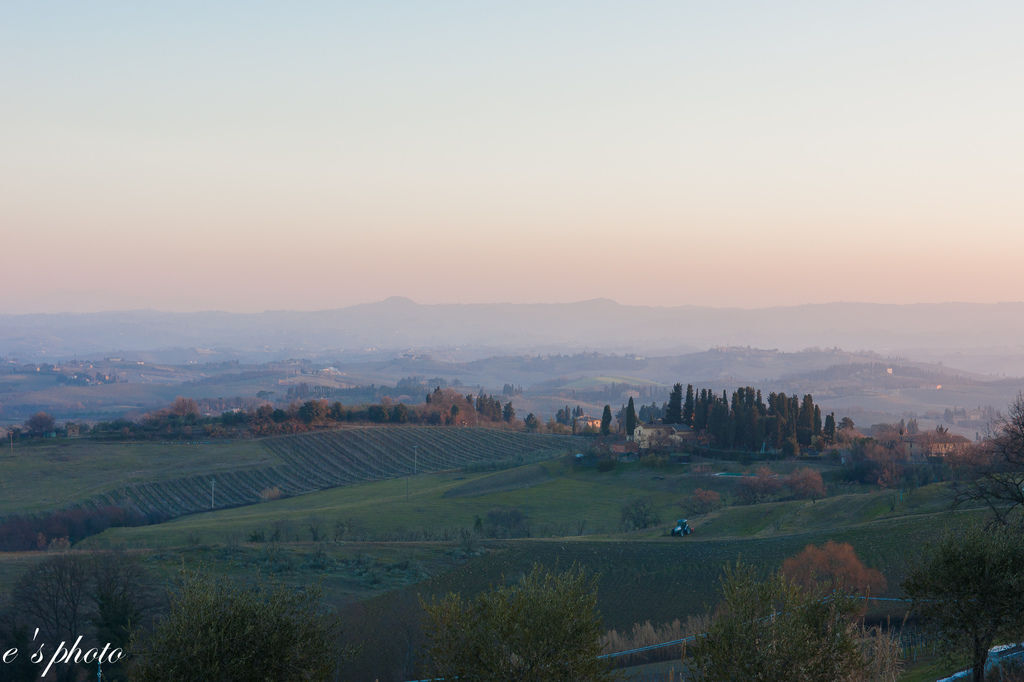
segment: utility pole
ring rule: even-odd
[[[416,475],[418,468],[418,445],[413,445],[414,453],[414,475]]]
[[[211,510],[215,508],[215,479],[211,478]]]

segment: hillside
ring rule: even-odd
[[[572,437],[531,434],[490,429],[430,427],[364,427],[277,437],[250,441],[186,443],[109,443],[84,440],[69,440],[20,448],[0,461],[0,481],[5,493],[0,501],[0,514],[49,511],[70,506],[94,507],[117,505],[159,518],[170,518],[199,511],[252,504],[272,495],[285,497],[366,481],[473,466],[500,468],[562,454],[571,448]]]
[[[703,615],[715,604],[722,565],[740,559],[769,572],[808,545],[834,540],[851,543],[866,564],[882,571],[888,579],[887,597],[901,596],[900,584],[914,555],[943,528],[960,525],[979,514],[978,510],[950,511],[952,495],[946,484],[934,484],[902,492],[840,483],[836,467],[816,464],[830,482],[829,497],[817,501],[784,499],[753,505],[729,506],[704,515],[693,514],[685,501],[696,487],[714,490],[731,499],[741,477],[696,473],[685,463],[652,468],[631,462],[603,472],[564,457],[496,472],[453,471],[358,484],[245,507],[197,514],[154,526],[111,529],[80,544],[85,549],[126,546],[144,549],[152,566],[167,574],[183,561],[244,578],[255,567],[296,585],[318,579],[336,603],[360,602],[344,611],[355,641],[379,643],[360,660],[361,671],[386,679],[408,679],[411,669],[388,670],[418,646],[419,601],[454,591],[467,595],[516,578],[538,562],[551,568],[576,563],[598,576],[598,603],[606,627],[624,629],[648,620],[656,625]],[[621,512],[623,505],[639,496],[650,499],[661,522],[646,530],[623,531]],[[688,518],[696,533],[686,538],[669,538],[668,529],[680,515]],[[902,617],[905,606],[884,603],[870,607],[870,618]],[[742,472],[752,467],[718,461],[718,471]],[[782,474],[804,464],[777,461],[771,465]],[[482,535],[466,535],[482,519]],[[523,525],[500,525],[519,517]]]

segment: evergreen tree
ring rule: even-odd
[[[694,412],[694,421],[693,425],[695,430],[702,431],[706,430],[708,426],[708,393],[707,389],[701,389],[698,400],[696,400]]]
[[[811,437],[813,433],[814,421],[814,406],[812,397],[809,393],[803,396],[803,400],[798,412],[796,433],[799,444],[803,446],[809,446]]]
[[[834,412],[826,416],[823,431],[823,436],[826,443],[830,444],[834,443],[835,438],[836,426]]]
[[[664,424],[681,424],[683,420],[683,391],[681,383],[676,383],[673,388],[670,394],[669,401],[663,420]]]
[[[683,423],[689,426],[693,427],[694,417],[695,402],[694,393],[694,389],[692,384],[688,384],[687,387],[685,401],[683,407]]]
[[[608,436],[610,433],[612,419],[612,415],[610,405],[605,404],[601,420],[600,432],[602,436]]]
[[[625,417],[625,423],[626,433],[629,438],[632,438],[637,424],[637,416],[633,398],[630,397],[627,405]]]
[[[729,408],[726,400],[712,396],[712,403],[710,409],[708,429],[719,447],[728,448],[732,446],[732,425],[729,416]]]

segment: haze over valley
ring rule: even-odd
[[[1024,304],[954,304],[890,305],[842,303],[760,309],[625,306],[606,299],[566,304],[421,305],[403,297],[328,311],[247,313],[166,313],[154,311],[2,316],[0,348],[5,376],[0,395],[0,422],[17,424],[41,409],[63,420],[91,420],[141,414],[164,406],[180,395],[217,405],[269,401],[281,405],[313,395],[336,396],[344,402],[372,401],[383,395],[410,403],[421,402],[432,383],[498,393],[512,384],[518,408],[548,418],[568,402],[596,413],[606,401],[621,406],[631,396],[642,402],[663,402],[673,382],[695,382],[720,391],[747,385],[813,393],[827,407],[869,424],[914,416],[972,436],[985,430],[980,409],[1007,405],[1021,388],[1024,363]],[[975,417],[944,418],[950,410],[969,410]]]

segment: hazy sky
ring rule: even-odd
[[[757,306],[845,300],[888,302],[1024,300],[1024,4],[1017,2],[523,2],[123,2],[4,2],[0,17],[0,312],[88,311],[130,308],[255,310],[329,308],[403,295],[420,302],[553,302],[608,297],[623,303]]]

